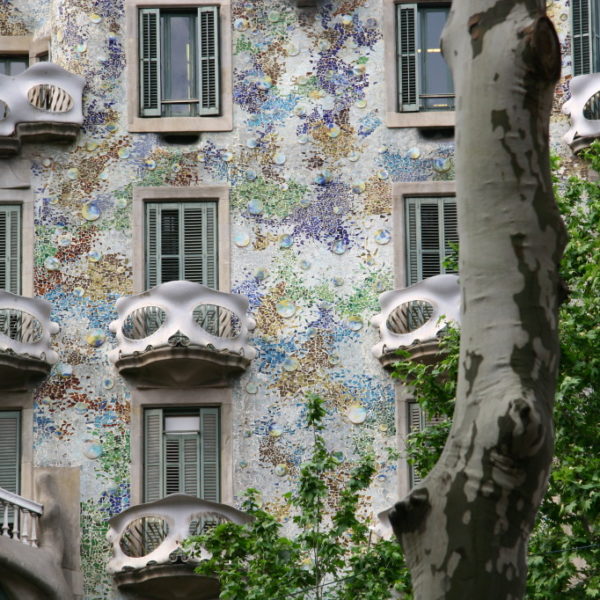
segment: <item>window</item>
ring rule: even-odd
[[[409,433],[413,433],[423,431],[426,427],[438,424],[444,421],[444,417],[427,417],[417,402],[407,402]],[[416,470],[413,465],[409,465],[409,484],[411,488],[418,484],[422,479],[420,475]]]
[[[140,8],[139,22],[140,28],[140,116],[147,117],[219,115],[220,111],[219,98],[219,11],[217,6],[205,6],[190,10],[169,10],[162,8]]]
[[[385,51],[386,101],[386,126],[393,127],[451,129],[455,124],[454,101],[454,90],[450,70],[441,54],[440,37],[449,12],[450,2],[436,2],[432,0],[423,0],[417,3],[404,0],[384,0],[384,20],[383,24]]]
[[[174,493],[188,493],[203,499],[218,502],[220,498],[220,422],[219,407],[187,407],[185,408],[153,408],[144,410],[144,502],[150,502]]]
[[[398,100],[399,110],[404,112],[428,110],[454,110],[454,90],[450,71],[441,53],[440,44],[441,33],[448,15],[449,7],[411,4],[398,4],[397,9],[397,34]]]
[[[187,280],[206,285],[212,288],[218,289],[217,202],[180,202],[178,203],[146,203],[146,289],[172,280]]]
[[[0,205],[0,289],[17,294],[21,294],[21,207],[17,205]]]
[[[573,72],[574,76],[596,72],[600,72],[600,8],[595,0],[572,0],[572,32]]]
[[[126,0],[127,24],[129,33],[128,48],[128,85],[129,129],[133,131],[186,135],[204,131],[228,131],[232,129],[231,6],[227,0],[182,0],[173,7],[163,0]]]
[[[412,285],[423,279],[447,272],[444,267],[444,261],[453,251],[451,245],[458,243],[457,214],[456,201],[454,197],[406,198],[406,213],[405,217],[406,229],[407,285]]]
[[[0,55],[0,74],[12,76],[15,76],[25,71],[29,65],[29,55]]]
[[[20,493],[20,443],[21,415],[19,411],[0,411],[0,487],[6,490],[17,494]]]

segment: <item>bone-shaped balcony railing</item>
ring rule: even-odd
[[[563,113],[569,115],[571,120],[571,127],[563,138],[575,152],[590,144],[593,139],[600,138],[600,72],[574,77],[570,82],[569,86],[571,97],[562,107]]]
[[[220,292],[203,285],[187,281],[171,281],[137,295],[120,298],[116,305],[119,318],[111,323],[110,328],[117,338],[117,348],[108,355],[115,364],[122,358],[140,354],[150,350],[173,347],[203,347],[215,352],[239,355],[251,361],[256,355],[256,350],[248,344],[249,332],[255,329],[255,321],[247,315],[248,301],[244,296]]]
[[[0,487],[0,517],[2,522],[1,531],[2,536],[11,538],[24,544],[38,548],[39,519],[43,513],[43,506],[4,489]]]
[[[107,537],[113,548],[113,556],[107,567],[108,572],[114,574],[151,565],[166,565],[178,562],[198,562],[198,558],[190,559],[181,546],[181,542],[192,535],[198,535],[223,522],[247,523],[251,520],[248,515],[227,505],[203,500],[187,494],[173,494],[163,499],[149,503],[134,506],[110,519]]]
[[[17,76],[0,75],[0,137],[13,136],[19,123],[57,123],[79,125],[83,123],[82,102],[82,94],[85,81],[82,77],[69,72],[57,65],[50,62],[38,62]]]
[[[372,325],[380,330],[380,342],[373,347],[372,354],[379,359],[394,353],[398,349],[407,348],[419,343],[435,341],[448,321],[460,322],[460,290],[457,275],[446,274],[432,277],[404,289],[386,292],[380,296],[381,313],[372,318]]]
[[[58,324],[50,320],[51,303],[41,298],[30,298],[13,294],[6,291],[0,291],[0,353],[10,353],[20,356],[38,359],[51,365],[57,361],[58,355],[50,348],[50,338],[60,330]]]

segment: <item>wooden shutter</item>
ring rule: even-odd
[[[164,496],[164,459],[163,426],[163,409],[146,409],[144,415],[144,502],[149,502],[160,499]]]
[[[406,203],[406,242],[407,264],[407,285],[412,285],[422,280],[444,272],[443,263],[444,257],[452,251],[448,243],[458,241],[456,202],[454,198],[407,198]]]
[[[420,432],[423,428],[423,414],[420,405],[416,402],[408,402],[408,425],[409,433]],[[411,488],[421,481],[421,478],[415,469],[413,465],[409,465],[409,483]]]
[[[147,289],[168,281],[183,279],[206,285],[212,288],[218,288],[218,245],[217,202],[185,202],[180,203],[146,204],[146,285]]]
[[[13,206],[5,205],[0,207],[0,289],[8,291],[16,294],[20,294],[21,254],[21,210],[19,206]]]
[[[397,8],[397,56],[399,107],[399,111],[419,111],[418,103],[419,87],[417,51],[418,47],[418,30],[417,26],[418,10],[417,4],[400,4]]]
[[[20,412],[16,411],[0,411],[0,487],[8,491],[19,494],[20,488]]]
[[[139,23],[140,31],[139,35],[140,45],[139,51],[140,59],[140,74],[139,78],[140,92],[140,115],[144,117],[161,117],[161,59],[160,52],[161,48],[160,35],[160,8],[145,8],[139,10]]]
[[[200,423],[201,431],[200,435],[201,445],[201,496],[203,499],[217,502],[220,500],[220,487],[219,483],[220,475],[220,435],[219,408],[200,408]]]
[[[200,283],[216,289],[218,285],[217,222],[217,204],[212,202],[183,204],[183,279]]]
[[[199,116],[218,115],[220,112],[220,84],[219,75],[220,67],[219,48],[220,44],[219,35],[219,10],[217,6],[206,6],[198,8],[198,63],[199,73],[198,77],[199,83]]]
[[[590,73],[592,68],[592,41],[591,36],[592,0],[572,0],[572,37],[573,73],[575,76]]]

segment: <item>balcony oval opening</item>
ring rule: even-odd
[[[400,335],[409,333],[418,329],[427,323],[430,319],[434,310],[433,305],[426,301],[422,300],[414,300],[400,305],[390,313],[386,322],[387,329],[396,334]]]
[[[11,308],[0,308],[0,334],[4,335],[12,340],[22,343],[29,344],[34,344],[41,340],[43,333],[43,326],[37,318],[26,312]]]
[[[125,337],[131,340],[138,340],[146,338],[158,331],[166,321],[166,313],[162,308],[155,306],[146,306],[133,310],[125,319],[122,326],[122,332]]]
[[[7,103],[2,100],[0,100],[0,121],[5,120],[8,116],[9,112],[9,108]]]
[[[193,516],[190,522],[189,529],[189,536],[201,535],[206,533],[213,529],[218,525],[224,523],[231,521],[223,515],[215,512],[203,512]]]
[[[167,523],[163,518],[152,516],[145,516],[137,519],[131,522],[122,534],[119,542],[121,550],[128,556],[132,558],[138,558],[146,556],[158,548],[166,538],[169,532],[169,528]]]
[[[73,98],[65,90],[58,86],[50,84],[39,84],[30,88],[27,94],[28,100],[33,107],[39,110],[55,113],[64,113],[68,112],[73,108],[74,104]]]
[[[228,309],[221,306],[210,304],[203,304],[195,307],[193,313],[193,319],[196,324],[213,336],[230,339],[238,337],[241,331],[241,320],[237,315]]]
[[[600,90],[590,97],[584,106],[583,114],[586,119],[593,120],[600,120]]]

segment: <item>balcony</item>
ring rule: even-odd
[[[135,296],[123,297],[117,301],[118,319],[111,323],[110,329],[116,335],[117,347],[108,355],[121,375],[136,387],[192,387],[225,383],[227,378],[242,373],[256,355],[256,350],[247,344],[249,333],[255,329],[255,321],[247,315],[248,301],[241,295],[219,292],[205,286],[187,281],[171,281]]]
[[[31,389],[39,384],[49,373],[52,366],[59,357],[50,347],[50,337],[58,332],[59,326],[50,320],[51,304],[44,299],[23,297],[4,291],[0,291],[0,391],[19,391]]]
[[[569,85],[571,97],[562,107],[562,112],[570,116],[572,126],[563,138],[575,153],[590,145],[594,139],[600,138],[600,73],[576,76],[571,80]]]
[[[217,579],[196,574],[194,570],[199,560],[188,557],[180,543],[189,536],[197,535],[222,522],[248,523],[251,518],[244,513],[226,505],[202,500],[188,494],[175,494],[157,501],[132,507],[109,520],[110,527],[107,537],[113,548],[113,556],[107,568],[120,590],[136,600],[213,600],[219,597],[219,585]]]
[[[2,526],[0,541],[0,580],[3,589],[8,593],[10,598],[26,598],[32,600],[68,600],[74,597],[64,577],[56,551],[38,544],[40,533],[40,520],[43,514],[43,506],[37,503],[0,488],[0,519]]]
[[[460,289],[457,275],[446,274],[429,278],[405,289],[386,292],[380,296],[381,313],[373,317],[372,325],[380,330],[380,342],[373,347],[372,354],[388,369],[399,359],[395,352],[400,349],[409,351],[411,360],[427,363],[434,362],[438,351],[438,337],[448,322],[453,321],[458,323],[460,319]]]
[[[17,76],[0,75],[0,157],[19,154],[22,142],[55,142],[68,143],[74,140],[83,121],[82,104],[82,94],[85,81],[82,77],[71,73],[50,62],[38,62]]]

